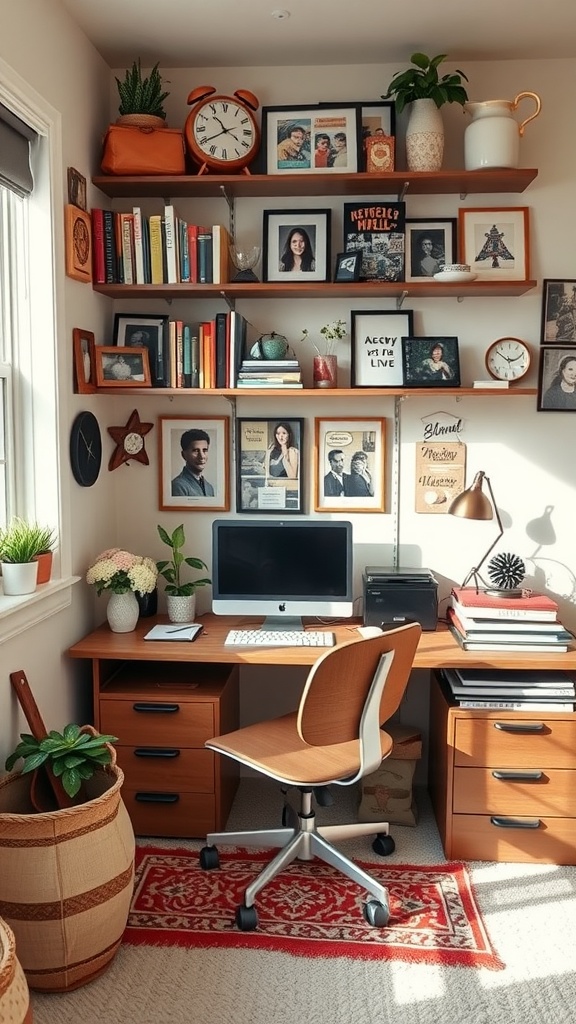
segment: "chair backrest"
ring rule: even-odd
[[[380,703],[379,725],[383,724],[397,711],[407,685],[422,627],[417,623],[410,623],[389,631],[377,637],[350,641],[337,645],[319,658],[310,670],[299,705],[298,716],[298,730],[302,739],[312,745],[325,745],[353,740],[359,737],[360,723],[365,704],[382,654],[389,652],[394,654]]]

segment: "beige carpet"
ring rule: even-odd
[[[490,938],[506,967],[504,971],[360,961],[298,958],[276,953],[224,949],[194,950],[123,946],[105,976],[69,995],[32,995],[35,1024],[299,1024],[485,1024],[573,1024],[576,1011],[576,954],[575,950],[576,868],[477,863],[470,865],[476,894]],[[444,858],[426,793],[417,793],[421,820],[416,828],[394,826],[397,849],[391,860],[409,863],[441,863]],[[229,828],[255,827],[278,820],[280,803],[277,786],[258,780],[243,780],[229,823]],[[353,820],[355,808],[353,793],[337,792],[337,805],[321,812],[322,818]],[[376,859],[366,839],[348,842],[347,851],[365,860]],[[172,845],[167,841],[153,840],[154,845]]]

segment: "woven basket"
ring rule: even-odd
[[[20,960],[30,988],[48,992],[68,991],[91,981],[105,970],[119,948],[126,923],[133,889],[135,839],[132,826],[120,793],[124,777],[113,752],[113,764],[96,772],[85,784],[88,801],[75,807],[35,814],[30,798],[30,776],[15,772],[0,779],[0,914],[14,931]]]
[[[0,918],[0,1024],[32,1024],[32,1010],[30,1006],[28,986],[20,963],[17,957],[14,934],[5,921]]]
[[[165,119],[156,115],[135,113],[131,114],[120,115],[116,120],[116,124],[132,127],[147,128],[163,128],[167,127]]]

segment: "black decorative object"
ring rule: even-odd
[[[493,557],[488,564],[487,570],[491,581],[494,586],[502,590],[509,591],[518,588],[525,576],[525,565],[522,559],[517,555],[510,553],[502,553]]]
[[[157,614],[158,600],[158,592],[156,587],[152,592],[144,593],[137,591],[135,593],[139,608],[139,617],[149,617]]]

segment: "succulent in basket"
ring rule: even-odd
[[[163,83],[158,69],[159,63],[155,64],[147,78],[143,78],[142,74],[140,58],[133,62],[132,69],[126,70],[124,80],[116,79],[120,99],[119,114],[123,116],[131,114],[146,114],[165,119],[166,114],[163,108],[163,101],[169,96],[169,92],[162,91]]]
[[[197,570],[207,569],[206,564],[201,559],[191,556],[185,557],[182,551],[185,543],[184,525],[177,526],[171,535],[159,524],[157,528],[161,540],[172,549],[172,558],[168,560],[160,560],[156,564],[159,573],[166,581],[165,593],[172,597],[192,596],[198,588],[212,583],[210,578],[206,577],[186,582],[182,578],[182,567],[186,565]]]

